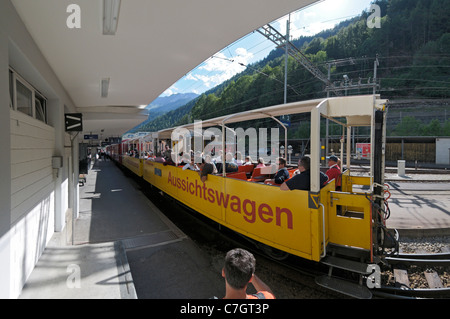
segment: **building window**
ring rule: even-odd
[[[32,98],[33,92],[19,81],[20,80],[16,80],[16,110],[20,112],[24,113],[30,116],[33,116],[33,100]]]
[[[14,76],[12,71],[10,69],[9,71],[9,82],[10,100],[10,108],[13,109],[14,109],[14,102],[13,104],[14,98]]]
[[[35,118],[45,123],[47,123],[46,101],[40,94],[39,94],[40,93],[35,92]]]
[[[45,97],[41,94],[32,86],[15,72],[10,68],[10,107],[15,110],[26,114],[42,122],[47,123],[47,101]]]

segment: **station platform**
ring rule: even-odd
[[[114,163],[108,160],[97,160],[87,176],[86,184],[80,188],[80,215],[74,224],[74,238],[57,238],[62,235],[56,232],[27,281],[19,298],[24,299],[171,299],[204,299],[224,295],[225,289],[221,271],[221,265],[214,265],[200,248],[168,219],[138,189],[138,185],[131,179],[126,177]],[[60,244],[65,241],[69,244]]]
[[[213,296],[223,296],[225,291],[221,270],[222,265],[212,261],[199,247],[159,211],[157,207],[139,190],[139,186],[131,179],[126,177],[114,163],[108,160],[97,160],[87,176],[86,184],[80,188],[80,215],[74,224],[73,238],[57,238],[62,234],[56,233],[47,247],[27,281],[19,298],[24,299],[169,299],[207,299]],[[443,176],[387,176],[386,180],[393,194],[389,201],[391,213],[387,226],[398,229],[402,236],[415,236],[450,235],[450,196],[444,195],[450,188]],[[411,195],[411,191],[428,191],[430,195]],[[70,244],[62,245],[60,241],[65,241]],[[434,194],[432,189],[441,191]]]
[[[406,237],[427,237],[450,236],[450,174],[417,174],[411,173],[403,175],[399,175],[394,173],[389,173],[385,175],[385,183],[389,186],[389,190],[392,195],[388,200],[388,204],[391,212],[390,216],[386,223],[388,228],[393,228],[397,229],[400,235]]]

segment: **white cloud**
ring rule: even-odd
[[[365,9],[367,8],[371,0],[342,0],[338,1],[334,0],[326,0],[291,14],[290,17],[290,37],[295,39],[301,36],[312,36],[323,30],[332,28],[341,21],[359,14]],[[290,15],[286,15],[273,23],[274,26],[281,34],[286,35],[286,21]]]
[[[169,96],[177,93],[180,90],[174,85],[172,85],[172,86],[165,90],[161,95],[162,96]]]
[[[246,68],[240,64],[247,65],[253,57],[253,53],[249,52],[244,48],[237,48],[233,57],[228,58],[221,51],[209,59],[201,66],[197,69],[199,70],[209,72],[206,74],[194,74],[190,73],[186,78],[192,80],[199,80],[203,82],[205,86],[210,87],[215,86],[229,79],[236,74],[243,71]]]
[[[326,26],[321,22],[317,22],[317,17],[316,12],[312,11],[308,11],[300,11],[290,15],[290,39],[295,39],[301,36],[310,36],[315,34],[323,30]],[[289,18],[289,14],[277,20],[274,26],[282,35],[286,35],[286,22]]]
[[[198,81],[198,80],[194,75],[193,77],[192,73],[189,73],[186,77],[187,80],[191,80]]]

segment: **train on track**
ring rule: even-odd
[[[385,122],[387,101],[376,95],[351,96],[327,98],[277,105],[210,119],[152,133],[134,140],[129,140],[105,147],[109,157],[161,191],[206,217],[254,241],[271,257],[281,259],[293,255],[329,266],[328,274],[315,279],[319,285],[359,298],[371,298],[373,289],[379,286],[379,267],[385,263],[390,251],[397,246],[395,232],[386,228],[384,173]],[[274,119],[275,132],[286,127],[279,117],[309,112],[310,118],[310,189],[285,191],[274,185],[267,185],[264,180],[273,176],[277,169],[275,156],[280,156],[284,146],[287,155],[288,148],[285,131],[284,142],[277,141],[277,134],[271,135],[271,147],[259,144],[260,148],[271,150],[271,163],[259,169],[254,165],[241,165],[236,172],[228,172],[224,168],[219,174],[209,174],[206,181],[202,181],[198,172],[182,168],[179,162],[181,153],[189,154],[192,141],[203,155],[219,156],[216,163],[227,163],[226,153],[240,150],[247,155],[256,148],[256,142],[249,139],[253,131],[247,128],[239,137],[237,124],[260,119]],[[338,156],[342,159],[341,174],[323,186],[320,182],[320,172],[328,169],[320,165],[326,155],[321,144],[321,129],[325,124],[324,118],[342,125],[341,147]],[[365,176],[353,175],[350,166],[351,127],[365,126],[370,128],[370,169]],[[338,268],[359,275],[358,280],[352,281],[334,276],[333,271]],[[147,154],[161,154],[167,149],[171,150],[172,163],[163,162],[157,157],[147,158]],[[290,177],[297,167],[292,164],[289,168]],[[335,188],[338,181],[341,187]]]

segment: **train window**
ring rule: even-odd
[[[17,111],[24,113],[28,115],[33,116],[33,111],[32,107],[33,107],[32,91],[18,80],[16,80],[16,107]]]
[[[336,206],[336,214],[339,216],[345,217],[352,218],[364,219],[364,212],[362,208],[337,205]]]

